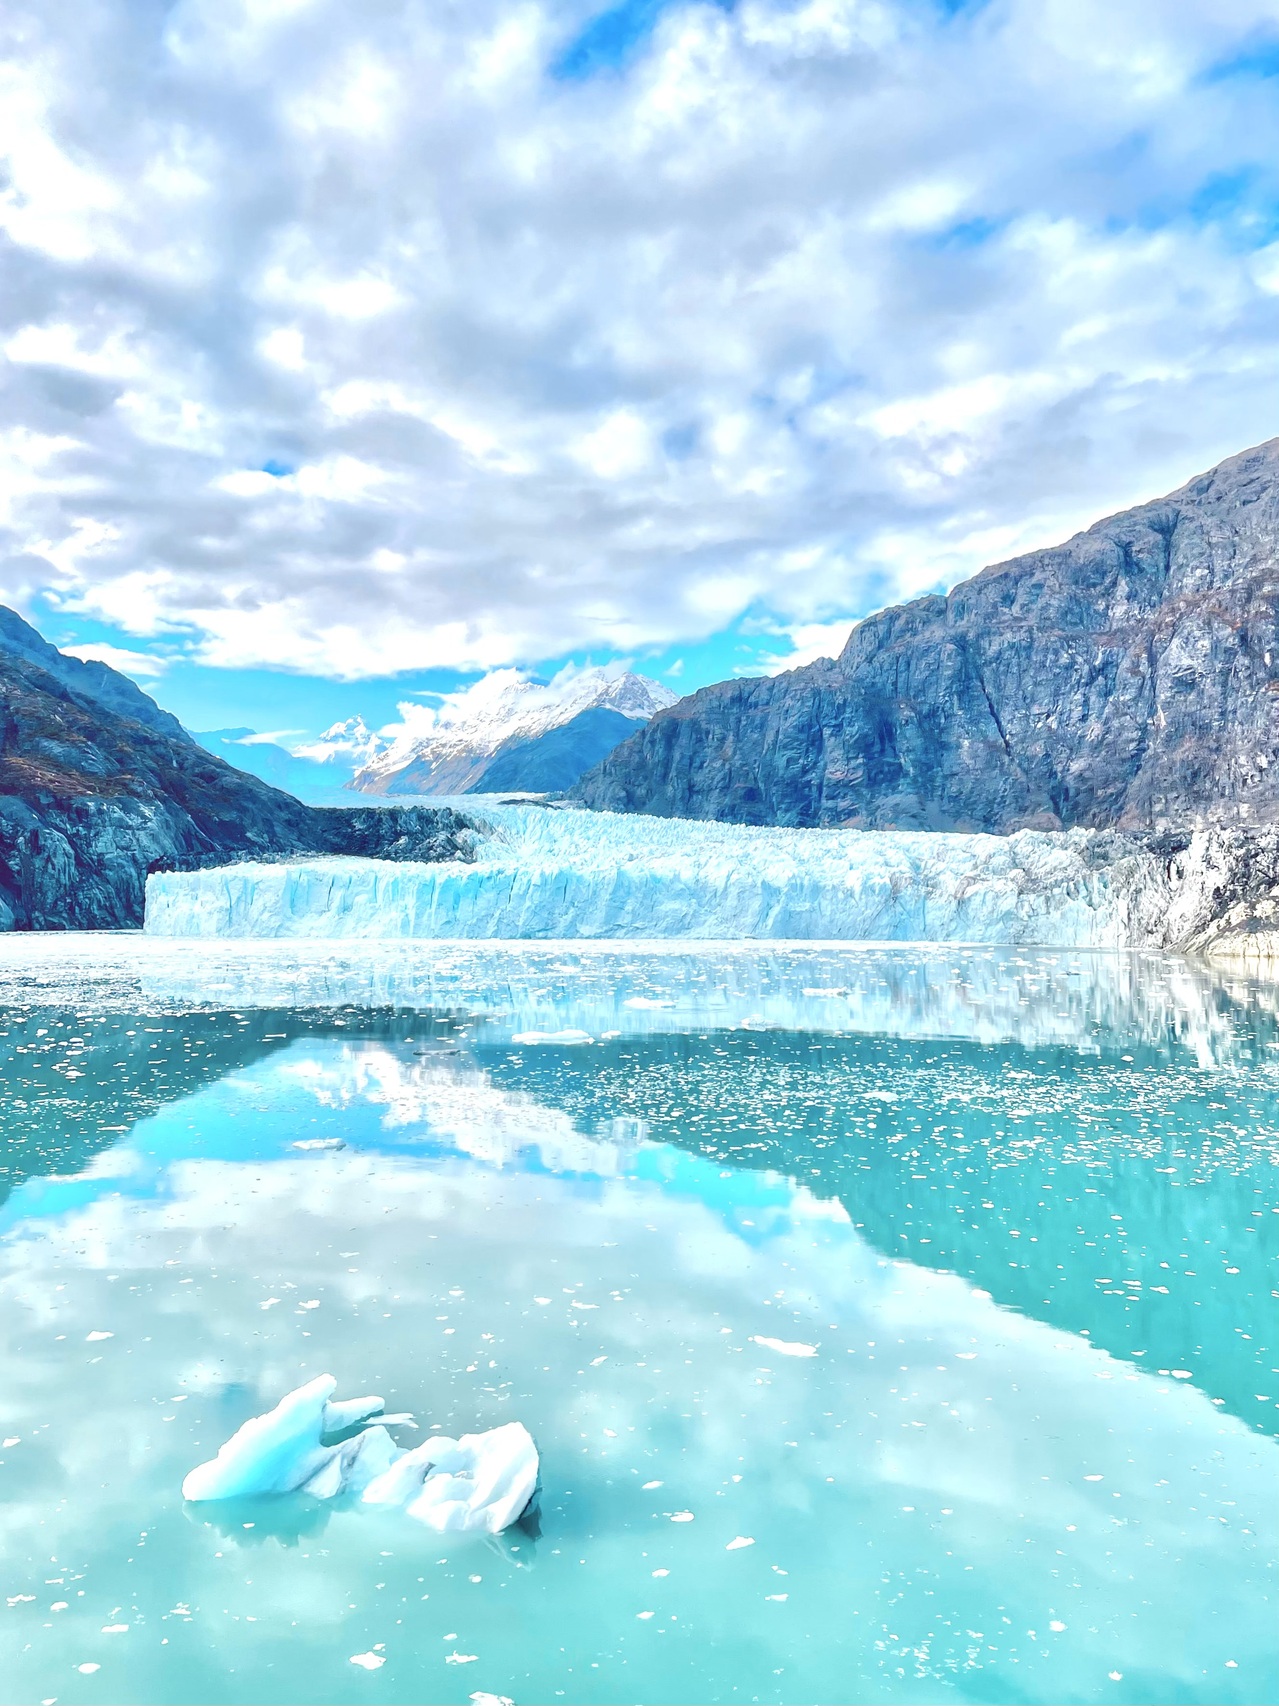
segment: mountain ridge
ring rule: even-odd
[[[607,667],[562,671],[548,683],[514,669],[494,671],[461,693],[448,697],[439,709],[402,707],[408,713],[403,734],[391,741],[358,772],[350,786],[357,792],[385,795],[430,793],[452,795],[486,791],[547,791],[568,788],[588,768],[655,711],[675,702],[675,695],[661,685],[631,671]],[[550,739],[551,748],[539,750],[540,742]],[[591,713],[609,712],[607,719]]]
[[[752,823],[973,830],[1079,827],[1156,831],[1206,823],[1246,825],[1279,820],[1279,438],[1226,459],[1168,495],[1101,520],[1063,543],[990,566],[950,591],[877,612],[855,625],[841,654],[779,676],[717,683],[665,710],[576,784],[574,795],[594,808]]]

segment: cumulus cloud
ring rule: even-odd
[[[432,666],[491,669],[594,648],[629,652],[709,636],[753,609],[794,635],[940,584],[1160,490],[1274,430],[1279,344],[1279,112],[1273,99],[1274,0],[996,0],[952,10],[897,0],[751,0],[644,7],[644,30],[603,30],[582,0],[475,0],[463,9],[272,0],[13,0],[0,79],[0,351],[0,596],[87,615],[217,665],[259,665],[354,678]]]
[[[820,658],[837,658],[847,641],[853,625],[846,620],[795,625],[784,631],[782,637],[789,642],[789,650],[762,654],[753,673],[775,674],[811,663]]]
[[[99,661],[131,676],[157,677],[163,674],[169,663],[168,659],[144,652],[103,643],[62,647],[65,654],[86,661]]]

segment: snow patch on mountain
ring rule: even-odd
[[[441,696],[434,706],[406,701],[400,705],[401,724],[387,728],[383,745],[363,765],[351,786],[360,791],[379,794],[460,794],[482,790],[493,761],[504,758],[502,788],[517,787],[522,748],[534,762],[534,744],[582,719],[580,749],[558,744],[562,762],[572,767],[573,753],[580,750],[583,770],[596,761],[599,742],[615,743],[675,700],[677,696],[660,684],[617,665],[583,668],[567,666],[548,682],[513,668],[494,671],[464,690]],[[612,719],[589,718],[588,713],[613,713]]]
[[[390,744],[387,738],[369,729],[361,717],[356,715],[332,724],[315,742],[305,743],[293,749],[293,757],[321,764],[346,765],[359,769],[373,762]]]

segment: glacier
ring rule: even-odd
[[[516,1522],[529,1506],[537,1487],[539,1460],[532,1438],[519,1422],[455,1439],[436,1434],[409,1451],[394,1445],[388,1426],[413,1422],[408,1415],[385,1416],[380,1396],[335,1401],[336,1378],[325,1373],[287,1394],[271,1411],[249,1419],[219,1450],[215,1458],[194,1468],[183,1480],[183,1497],[193,1503],[301,1492],[325,1500],[349,1494],[366,1506],[400,1510],[437,1533],[498,1534]],[[350,1436],[325,1444],[326,1434]]]
[[[1110,948],[1166,941],[1171,914],[1167,863],[1123,840],[1090,832],[983,834],[766,828],[510,804],[485,806],[473,862],[412,863],[325,856],[150,876],[147,885],[145,931],[152,936],[477,939],[501,940],[646,938],[919,941]]]

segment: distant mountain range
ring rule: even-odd
[[[593,765],[641,728],[654,713],[674,703],[676,696],[662,685],[634,673],[604,667],[563,671],[548,683],[513,669],[495,671],[462,692],[446,697],[441,705],[407,712],[402,734],[375,750],[350,784],[358,791],[381,795],[457,795],[481,792],[549,792],[569,788]]]
[[[722,682],[657,713],[644,730],[584,777],[575,792],[593,808],[761,824],[1007,831],[1082,826],[1138,830],[1279,823],[1279,439],[1232,457],[1166,497],[1099,522],[1066,543],[990,567],[948,593],[881,611],[855,626],[841,655],[771,678]]]
[[[245,726],[195,732],[195,738],[202,746],[231,764],[311,802],[330,800],[336,790],[349,789],[357,772],[389,743],[368,729],[358,715],[333,725],[317,740],[291,750]]]
[[[358,715],[334,724],[315,741],[290,749],[246,726],[196,732],[195,739],[206,749],[245,771],[314,803],[333,803],[336,789],[384,796],[562,792],[643,725],[654,712],[675,702],[675,694],[643,676],[602,667],[563,673],[548,682],[513,669],[498,670],[434,706],[401,706],[404,723],[389,735],[371,731]]]

